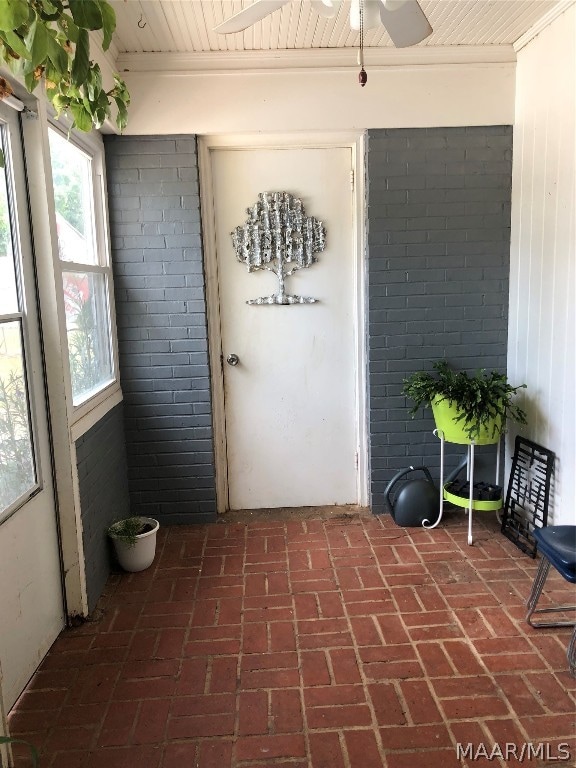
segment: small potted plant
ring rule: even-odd
[[[473,442],[479,445],[496,443],[505,428],[506,418],[522,424],[526,424],[526,413],[512,400],[520,388],[525,388],[525,384],[514,387],[509,384],[505,374],[494,371],[479,370],[473,375],[451,369],[446,361],[439,361],[434,364],[435,373],[419,371],[404,380],[403,394],[415,402],[410,412],[413,417],[420,407],[430,405],[439,431],[448,442],[467,444]]]
[[[159,528],[159,522],[152,518],[135,516],[115,521],[106,531],[113,542],[118,562],[125,571],[136,572],[144,570],[150,566],[154,560],[156,547],[156,535]]]

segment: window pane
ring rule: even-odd
[[[12,232],[7,190],[7,182],[5,170],[3,167],[0,171],[0,314],[10,314],[19,311],[12,243]],[[6,129],[2,127],[3,134]]]
[[[95,235],[93,206],[92,163],[90,158],[72,143],[53,130],[49,130],[51,160],[56,212],[59,253],[61,260],[87,264],[97,264],[97,252],[95,244]]]
[[[107,280],[105,275],[92,273],[64,272],[63,277],[64,298],[71,379],[74,405],[78,405],[113,380],[109,310],[107,298]]]
[[[24,368],[20,321],[13,321],[0,324],[0,513],[37,484],[30,424],[29,402]]]

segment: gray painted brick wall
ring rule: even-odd
[[[215,478],[204,282],[201,243],[200,210],[195,137],[185,136],[156,137],[106,137],[105,144],[122,389],[124,394],[126,439],[132,512],[152,516],[164,523],[208,522],[216,519]]]
[[[479,367],[505,369],[506,360],[510,217],[512,130],[509,126],[375,130],[368,133],[368,271],[369,420],[372,505],[375,512],[383,511],[383,490],[395,470],[421,462],[438,471],[439,450],[430,413],[423,411],[415,421],[408,418],[408,404],[401,395],[402,381],[411,371],[431,367],[435,359],[446,358],[455,366],[473,370]],[[167,522],[188,522],[215,519],[215,488],[204,286],[195,139],[177,137],[111,137],[106,140],[107,166],[122,382],[125,397],[126,431],[132,510],[158,517]],[[461,450],[449,447],[449,467]],[[487,464],[493,457],[484,451]]]
[[[89,612],[93,611],[110,573],[113,557],[106,530],[115,519],[128,516],[130,512],[123,419],[123,405],[119,404],[109,412],[75,443],[76,449],[84,549]]]
[[[512,143],[512,128],[508,126],[485,127],[375,130],[368,132],[368,270],[369,422],[372,508],[377,513],[385,510],[383,491],[396,470],[425,463],[438,476],[439,442],[432,434],[434,423],[430,412],[422,410],[415,420],[408,419],[409,402],[401,395],[403,379],[415,370],[431,370],[434,361],[445,358],[456,367],[471,371],[481,368],[506,370]],[[480,470],[491,463],[495,449],[486,447],[480,454]],[[447,446],[449,468],[462,453],[462,446]]]

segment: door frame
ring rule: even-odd
[[[15,524],[15,518],[22,514],[27,506],[33,504],[42,504],[44,509],[49,509],[57,551],[57,574],[55,566],[55,580],[60,584],[57,596],[58,609],[52,615],[51,629],[57,628],[56,635],[44,633],[41,645],[35,644],[35,658],[30,661],[35,665],[27,678],[35,672],[54,641],[66,625],[67,608],[60,522],[58,490],[54,474],[53,433],[46,370],[46,357],[43,316],[39,286],[39,272],[40,266],[36,247],[28,166],[28,148],[25,137],[25,122],[29,119],[27,111],[18,115],[19,110],[4,116],[14,149],[11,167],[13,191],[18,211],[15,216],[16,228],[19,233],[21,290],[27,307],[22,319],[22,349],[24,357],[24,372],[28,385],[30,426],[37,475],[35,486],[27,498],[21,497],[1,522],[8,529]],[[8,711],[4,699],[6,681],[0,666],[0,736],[8,735]],[[11,752],[9,744],[0,748],[0,764],[4,765],[1,759],[9,760]],[[46,206],[45,195],[41,203]],[[41,493],[46,501],[42,502]]]
[[[354,289],[356,389],[355,405],[357,469],[356,473],[357,503],[361,506],[368,506],[368,437],[366,413],[366,367],[367,363],[365,305],[365,251],[366,241],[365,174],[365,131],[312,134],[277,134],[207,135],[198,137],[198,158],[206,301],[215,462],[217,513],[221,514],[229,510],[229,489],[225,419],[224,379],[216,244],[214,191],[211,167],[211,152],[224,149],[235,150],[285,149],[318,149],[349,148],[351,152],[353,179],[353,213]]]

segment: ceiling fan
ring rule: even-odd
[[[395,47],[406,47],[415,45],[429,36],[433,31],[417,0],[351,0],[349,21],[352,30],[362,32],[381,24],[385,27]],[[266,17],[291,0],[255,0],[252,4],[234,15],[215,28],[216,33],[230,34],[242,31]],[[337,14],[341,0],[312,0],[312,6],[317,13],[326,17],[333,17]]]

